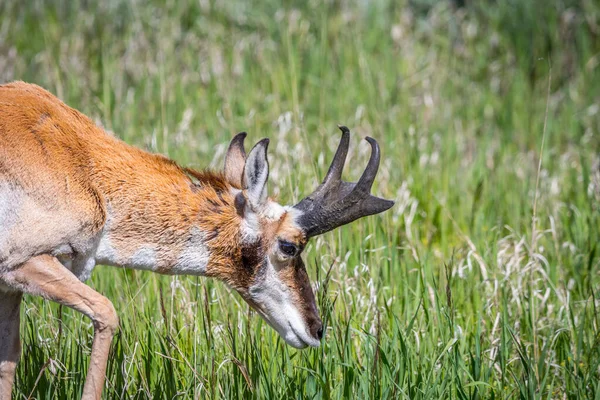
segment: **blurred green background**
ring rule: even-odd
[[[96,269],[90,284],[114,302],[122,322],[113,346],[104,395],[107,399],[136,398],[346,398],[469,399],[498,398],[600,398],[600,3],[590,0],[432,1],[260,1],[30,1],[0,0],[0,82],[23,80],[41,85],[127,142],[166,155],[187,166],[220,168],[229,138],[241,130],[249,131],[249,142],[270,136],[271,194],[290,204],[310,192],[324,175],[339,138],[336,123],[348,125],[353,133],[347,179],[357,179],[366,163],[370,147],[360,139],[369,134],[380,142],[384,157],[373,193],[396,200],[396,206],[380,216],[367,218],[312,241],[304,254],[327,330],[323,347],[301,351],[291,349],[236,296],[220,283],[196,277],[168,277],[104,267]],[[23,356],[17,372],[14,398],[66,399],[80,396],[89,358],[92,331],[90,322],[69,310],[28,297],[23,308]]]

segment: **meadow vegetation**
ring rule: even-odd
[[[270,137],[270,191],[284,203],[293,203],[311,191],[324,175],[339,138],[338,123],[348,125],[353,133],[346,178],[357,179],[366,163],[370,147],[360,138],[373,135],[382,146],[382,164],[373,193],[397,200],[394,208],[313,240],[304,255],[327,331],[322,347],[298,351],[286,345],[245,303],[220,282],[194,277],[172,277],[98,266],[89,284],[112,300],[120,314],[120,328],[111,350],[105,399],[239,398],[567,399],[600,398],[600,4],[591,0],[470,1],[394,0],[362,1],[213,1],[209,0],[87,1],[1,0],[0,5],[0,82],[22,80],[40,84],[127,142],[171,157],[186,166],[220,168],[228,141],[236,132],[247,130],[250,142]],[[93,332],[90,321],[67,309],[27,296],[22,312],[23,356],[17,372],[14,398],[69,399],[81,395]]]

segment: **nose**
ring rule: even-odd
[[[310,325],[310,334],[314,337],[321,341],[322,338],[324,333],[322,321],[318,318],[314,320],[313,320],[311,324]]]
[[[321,323],[321,327],[317,330],[317,336],[319,340],[321,340],[323,336],[323,328]]]

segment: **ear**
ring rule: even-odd
[[[269,172],[269,167],[267,157],[267,150],[270,139],[262,139],[253,147],[248,156],[245,163],[242,181],[242,185],[248,205],[255,211],[260,210],[266,204],[267,196],[267,183]]]
[[[224,170],[225,177],[229,183],[238,188],[242,188],[242,178],[246,157],[244,146],[244,140],[246,136],[246,132],[240,132],[230,142],[225,159]]]

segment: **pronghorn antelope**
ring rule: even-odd
[[[101,396],[111,340],[118,325],[118,317],[110,301],[83,283],[97,264],[155,271],[162,274],[185,274],[215,277],[231,287],[293,347],[319,346],[323,330],[306,270],[300,254],[310,238],[363,217],[390,209],[394,202],[369,195],[379,165],[380,153],[377,141],[367,137],[372,149],[368,165],[357,183],[343,182],[341,176],[349,144],[349,130],[343,126],[341,141],[325,179],[314,192],[294,206],[281,206],[268,197],[266,188],[269,171],[267,156],[268,139],[260,140],[246,156],[243,143],[246,133],[236,134],[229,146],[222,172],[200,172],[181,167],[169,159],[134,148],[106,133],[89,119],[40,87],[22,82],[0,85],[0,400],[9,399],[20,352],[19,311],[23,293],[40,296],[79,311],[93,321],[94,331],[91,358],[83,393],[84,399],[97,399]]]

